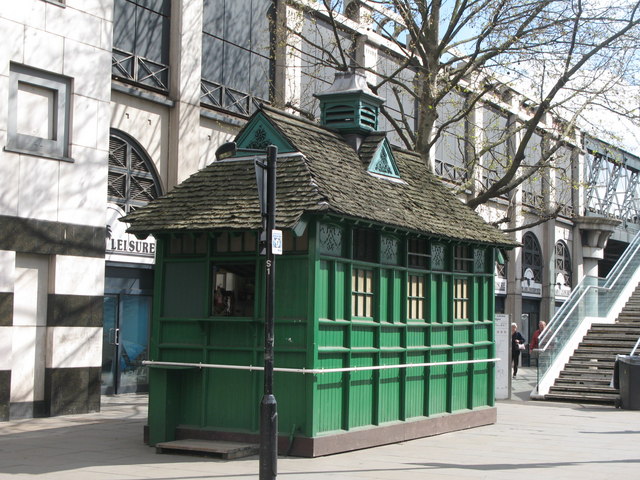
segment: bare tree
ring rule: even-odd
[[[357,69],[366,72],[374,92],[384,92],[393,105],[383,108],[383,114],[404,146],[420,154],[427,169],[434,166],[434,147],[446,136],[455,137],[456,154],[464,159],[458,188],[467,193],[467,204],[474,209],[497,197],[504,197],[525,182],[539,182],[545,169],[558,168],[559,152],[574,139],[576,126],[587,120],[589,109],[595,105],[632,118],[638,117],[638,101],[628,102],[619,90],[635,85],[638,79],[638,57],[636,53],[640,30],[640,3],[636,0],[448,0],[317,0],[293,1],[302,12],[309,9],[326,24],[324,36],[310,34],[310,30],[287,25],[288,48],[304,57],[304,62],[339,71]],[[368,62],[360,50],[374,35],[381,51],[390,51],[395,60],[384,68]],[[478,122],[476,113],[482,104],[510,113],[503,122],[496,115],[494,126],[488,113]],[[540,209],[541,220],[548,219],[560,210]]]

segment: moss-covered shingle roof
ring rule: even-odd
[[[368,166],[340,135],[313,123],[264,106],[256,115],[263,115],[300,153],[279,157],[277,163],[277,228],[292,229],[305,214],[322,213],[352,218],[432,236],[455,240],[508,246],[517,244],[497,229],[487,224],[481,217],[458,200],[440,180],[427,171],[417,155],[405,151],[393,150],[400,175],[401,183],[367,173]],[[261,224],[253,160],[232,159],[215,162],[194,174],[167,194],[123,218],[130,224],[129,233],[149,234],[226,229],[259,229]]]

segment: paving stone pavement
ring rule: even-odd
[[[537,479],[542,477],[555,479],[612,479],[631,480],[640,478],[640,411],[619,410],[613,407],[528,401],[528,394],[535,379],[535,368],[522,368],[512,386],[512,399],[498,402],[498,422],[494,425],[451,433],[417,440],[313,459],[278,457],[278,478],[295,480],[344,479],[362,480],[467,479]],[[124,395],[103,398],[102,412],[94,414],[0,422],[0,479],[18,480],[35,478],[51,480],[153,479],[162,480],[217,479],[258,479],[258,460],[255,456],[237,460],[221,460],[203,457],[155,453],[155,449],[145,445],[142,440],[143,427],[146,422],[146,396]]]

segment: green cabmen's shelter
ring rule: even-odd
[[[320,95],[322,126],[268,107],[258,110],[235,139],[240,148],[262,149],[271,144],[279,147],[277,166],[277,228],[283,230],[284,254],[277,259],[275,317],[275,368],[352,370],[326,373],[274,372],[274,390],[278,403],[280,450],[303,456],[317,456],[492,423],[497,419],[494,404],[494,265],[497,247],[511,248],[516,244],[461,203],[424,165],[416,154],[391,147],[384,134],[376,132],[378,111],[382,100],[370,92],[362,76],[339,73],[331,90]],[[125,217],[130,232],[140,235],[153,234],[157,241],[155,291],[149,355],[150,361],[226,365],[259,366],[263,364],[265,267],[258,245],[261,217],[256,184],[254,156],[238,157],[217,161],[191,176],[165,196]],[[149,417],[148,432],[150,444],[182,438],[209,438],[244,441],[258,439],[263,376],[259,371],[155,365],[150,368]]]

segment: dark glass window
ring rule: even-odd
[[[216,236],[215,243],[215,249],[217,253],[255,252],[257,248],[257,238],[255,232],[248,231],[244,232],[223,232]]]
[[[145,205],[151,200],[162,194],[162,188],[150,158],[136,142],[125,134],[112,129],[110,137],[109,150],[108,193],[108,201],[120,206],[125,213],[129,213],[139,207]]]
[[[471,249],[466,246],[456,246],[454,252],[454,270],[461,272],[468,272],[472,271],[473,259],[471,255]]]
[[[202,255],[207,253],[207,234],[202,233],[200,234],[191,234],[175,235],[170,238],[169,247],[169,253],[172,255]]]
[[[524,278],[524,272],[529,268],[533,273],[535,282],[540,283],[542,282],[542,254],[540,245],[535,235],[530,232],[524,233],[523,242],[523,253],[524,255],[522,267]]]
[[[309,231],[305,229],[305,231],[302,236],[299,237],[294,235],[292,231],[283,231],[283,250],[288,253],[293,252],[298,252],[302,253],[308,251],[308,237],[307,232]]]
[[[377,237],[376,232],[372,230],[360,229],[353,229],[353,256],[355,260],[358,260],[370,262],[376,262],[378,255],[377,240],[376,242]]]
[[[169,69],[170,0],[115,0],[114,5],[113,47],[112,74],[114,78],[146,88],[166,93],[168,91]]]
[[[245,116],[252,114],[256,107],[258,101],[268,101],[269,97],[271,75],[270,50],[271,39],[270,24],[270,14],[273,0],[204,0],[203,24],[202,83],[202,103],[207,106]]]
[[[213,288],[212,301],[212,316],[237,316],[248,317],[253,316],[255,295],[255,284],[256,268],[254,263],[234,263],[232,264],[217,264],[213,266],[212,271]]]
[[[408,241],[408,266],[414,268],[427,269],[429,262],[429,253],[427,239],[410,238]]]

